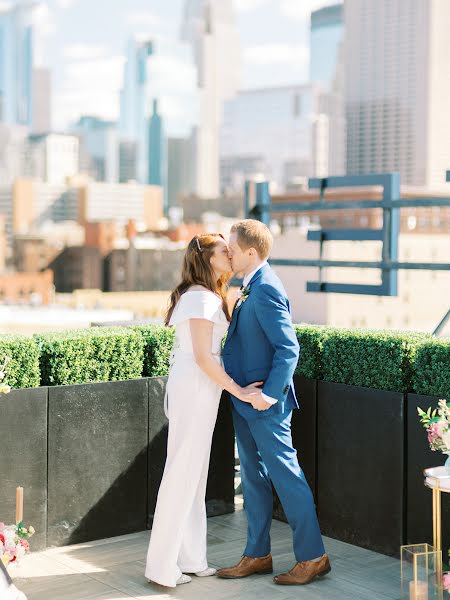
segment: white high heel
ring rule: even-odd
[[[202,571],[194,573],[198,577],[208,577],[216,575],[217,571],[217,569],[210,567],[208,567],[208,568]]]
[[[193,579],[189,576],[185,574],[182,574],[178,579],[176,582],[176,585],[180,585],[190,583],[192,580]]]

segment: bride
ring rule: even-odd
[[[184,257],[181,282],[171,294],[165,325],[176,327],[175,344],[167,386],[165,408],[169,421],[167,457],[163,476],[159,490],[147,558],[145,575],[148,580],[169,587],[190,582],[192,578],[187,573],[203,576],[215,575],[216,570],[208,567],[206,554],[207,526],[205,499],[211,444],[221,395],[223,388],[241,400],[250,403],[260,390],[260,381],[243,388],[235,383],[226,373],[221,364],[221,343],[231,319],[226,300],[226,285],[231,276],[231,265],[226,242],[220,234],[196,235],[189,244]]]

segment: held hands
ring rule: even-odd
[[[264,382],[255,382],[242,389],[241,397],[239,399],[243,401],[251,404],[255,410],[262,411],[268,410],[271,406],[271,404],[265,401],[261,393],[260,387]]]

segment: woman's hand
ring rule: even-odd
[[[257,395],[261,393],[261,387],[264,382],[260,380],[259,382],[255,382],[241,389],[238,397],[240,400],[251,404],[253,399],[255,399]]]

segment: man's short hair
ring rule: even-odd
[[[230,232],[237,234],[237,242],[242,250],[246,250],[250,248],[255,248],[259,256],[262,260],[267,259],[271,251],[273,243],[273,237],[268,227],[260,221],[251,219],[245,219],[233,225]]]

